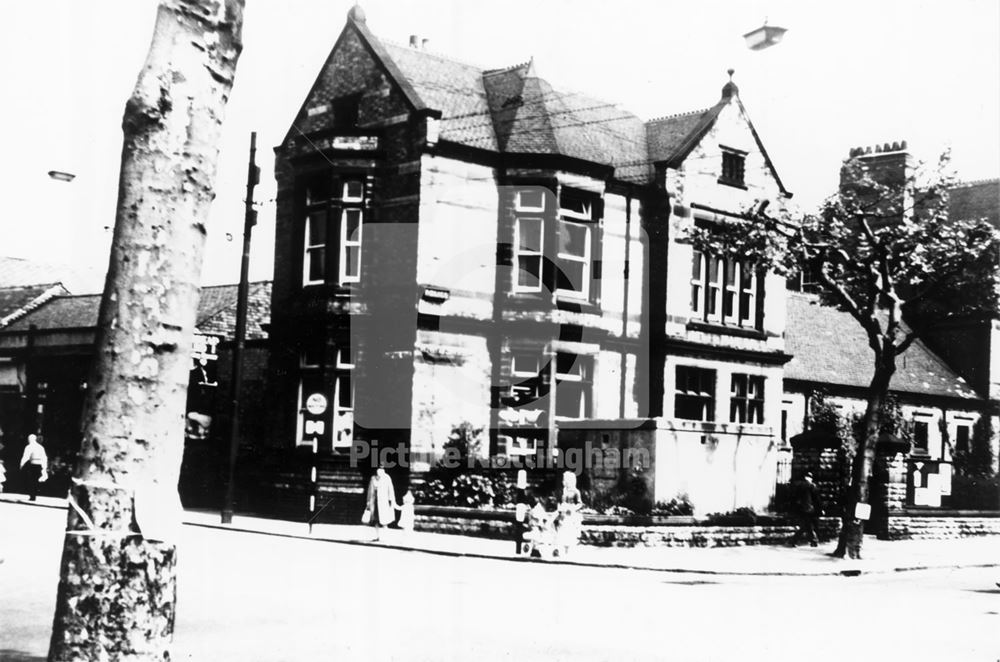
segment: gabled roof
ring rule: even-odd
[[[1000,179],[989,179],[957,184],[949,190],[949,218],[956,220],[974,220],[985,219],[995,227],[1000,228]]]
[[[97,326],[101,295],[89,295],[71,296],[56,296],[11,324],[4,331],[25,331],[32,325],[41,330],[89,329]],[[235,328],[235,312],[239,287],[233,284],[202,287],[195,327],[202,333],[233,337]],[[270,281],[250,283],[247,332],[247,339],[263,338],[267,335],[263,328],[269,321]]]
[[[318,89],[343,39],[357,37],[382,68],[412,110],[440,117],[440,141],[505,154],[559,155],[614,168],[614,177],[622,181],[645,184],[653,181],[653,163],[664,162],[676,168],[712,126],[723,108],[734,101],[746,114],[731,80],[723,89],[723,97],[715,106],[706,110],[646,122],[613,104],[585,95],[563,90],[537,75],[533,61],[499,69],[485,69],[420,49],[381,41],[368,28],[362,11],[356,6],[349,12],[347,23],[312,90]],[[753,126],[749,126],[772,172],[773,168]],[[299,113],[307,132],[313,126],[302,107]],[[781,192],[786,191],[775,173]]]
[[[872,377],[874,358],[864,331],[850,314],[819,303],[814,295],[792,292],[787,292],[786,351],[794,357],[785,365],[785,379],[828,384],[832,386],[868,387]],[[966,399],[980,399],[968,383],[918,340],[911,345],[904,354],[897,359],[897,370],[891,382],[891,389],[897,392],[933,396],[945,396]]]

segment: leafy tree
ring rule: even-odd
[[[176,539],[181,513],[177,487],[183,444],[185,403],[207,215],[212,201],[221,123],[241,48],[243,0],[163,0],[159,8],[150,50],[124,114],[119,193],[111,257],[99,314],[96,354],[84,407],[81,451],[69,493],[69,507],[49,656],[49,661],[167,660],[175,621],[176,585]]]
[[[918,167],[895,182],[878,181],[861,158],[844,162],[841,189],[825,201],[817,214],[798,217],[789,211],[767,214],[767,201],[756,205],[739,221],[694,227],[689,235],[696,248],[717,255],[728,255],[787,276],[809,271],[817,282],[820,301],[849,313],[865,332],[872,352],[871,378],[846,497],[841,536],[834,556],[860,556],[862,526],[853,517],[856,504],[869,502],[868,482],[891,381],[899,358],[930,323],[976,311],[997,309],[998,274],[997,257],[1000,252],[1000,235],[986,220],[963,222],[948,218],[948,191],[955,181],[947,173],[949,157],[946,153],[934,167]],[[924,315],[911,315],[917,324],[904,324],[904,313],[924,311]]]

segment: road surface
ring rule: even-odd
[[[540,659],[623,660],[969,660],[1000,661],[1000,591],[996,569],[928,571],[854,577],[748,577],[706,576],[453,557],[186,526],[181,539],[178,616],[173,659],[213,662],[286,662],[333,660],[533,660]],[[40,662],[47,651],[57,581],[64,511],[0,503],[0,658],[7,662]]]

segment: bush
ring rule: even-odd
[[[483,476],[491,481],[492,487],[494,494],[493,504],[497,507],[503,507],[513,505],[516,499],[516,488],[514,482],[512,482],[508,474],[502,473],[494,476],[490,478]]]
[[[658,502],[652,507],[652,515],[669,516],[689,516],[693,515],[693,507],[686,494],[682,494],[668,502]]]
[[[463,474],[455,478],[452,485],[452,495],[455,501],[455,505],[477,508],[481,508],[493,505],[495,494],[491,480],[487,476]]]
[[[434,479],[428,481],[415,490],[414,498],[417,503],[432,505],[450,505],[451,497],[451,492],[450,485],[446,485],[441,479]]]
[[[709,514],[706,518],[707,523],[711,525],[724,526],[755,526],[757,523],[758,516],[754,509],[749,507],[742,507],[734,510],[723,513],[715,513]]]
[[[513,502],[514,486],[504,477],[494,480],[488,476],[477,474],[460,474],[450,479],[437,478],[429,480],[416,490],[414,495],[416,502],[421,504],[478,508],[488,508],[494,506],[505,506]]]

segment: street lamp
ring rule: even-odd
[[[775,26],[768,26],[765,18],[764,25],[754,30],[743,35],[746,42],[747,47],[754,51],[762,50],[779,43],[787,29]]]
[[[75,179],[76,175],[65,171],[50,170],[47,174],[52,179],[58,181],[67,182],[71,182]]]

